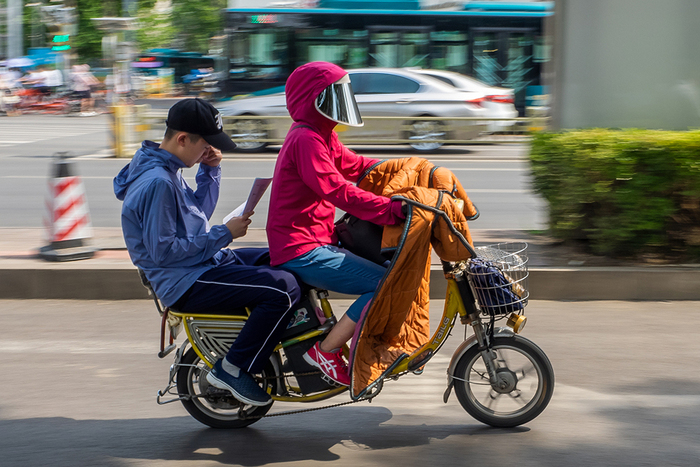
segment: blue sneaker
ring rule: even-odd
[[[218,360],[207,375],[206,378],[209,383],[216,388],[230,391],[234,397],[245,404],[256,406],[264,406],[272,403],[272,399],[268,393],[262,389],[251,375],[240,369],[238,378],[234,376],[222,369],[222,360]]]

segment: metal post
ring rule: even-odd
[[[22,16],[23,0],[7,0],[7,58],[9,59],[23,56],[22,20]]]
[[[550,87],[550,130],[557,131],[561,128],[562,109],[564,70],[563,64],[564,58],[564,34],[563,29],[565,25],[566,4],[567,0],[556,0],[555,6],[554,16],[546,22],[547,32],[552,34],[553,40],[553,48],[547,74]]]

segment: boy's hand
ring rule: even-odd
[[[200,161],[200,163],[213,167],[217,167],[220,163],[222,159],[222,155],[221,151],[215,148],[210,146],[204,153]]]
[[[234,217],[225,224],[231,233],[233,238],[238,238],[244,236],[247,232],[248,227],[252,221],[250,218],[255,212],[248,212],[250,213],[245,213],[239,217]]]

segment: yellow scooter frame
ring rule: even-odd
[[[432,356],[436,353],[446,340],[454,326],[457,316],[466,317],[467,313],[456,282],[452,279],[448,279],[446,295],[443,313],[438,327],[429,341],[411,354],[409,357],[403,359],[389,374],[389,376],[394,376],[417,370],[429,361]]]
[[[462,317],[466,316],[466,311],[456,283],[453,279],[448,279],[444,310],[438,327],[429,341],[414,352],[408,357],[401,360],[386,376],[398,376],[412,371],[416,371],[430,360],[448,338],[458,315]],[[205,354],[197,343],[198,341],[191,323],[206,321],[210,323],[231,323],[240,322],[241,329],[249,317],[241,315],[199,314],[177,312],[170,310],[169,314],[182,320],[188,340],[194,351],[202,361],[211,369],[218,357]],[[312,402],[324,400],[346,391],[348,387],[338,387],[310,395],[288,396],[271,395],[273,400],[284,402]],[[323,334],[322,330],[313,330],[303,334],[284,341],[275,347],[275,352]],[[323,297],[320,301],[325,316],[329,318],[333,316],[332,308],[327,298]],[[299,388],[291,387],[289,389],[299,391]],[[221,329],[226,330],[227,326],[223,325]],[[343,349],[347,355],[347,346]],[[250,309],[245,310],[250,316]]]

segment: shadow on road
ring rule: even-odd
[[[123,465],[122,459],[205,461],[210,460],[226,465],[242,465],[247,466],[305,461],[331,461],[340,459],[340,455],[332,451],[345,448],[358,451],[370,451],[426,445],[437,439],[441,440],[453,435],[476,435],[527,432],[528,428],[512,430],[496,430],[480,424],[466,425],[412,425],[382,424],[392,419],[392,413],[384,407],[367,407],[330,410],[315,414],[266,419],[248,428],[237,430],[219,430],[207,428],[187,417],[156,419],[94,420],[77,420],[59,417],[0,421],[0,449],[3,465],[91,465],[112,466]]]

